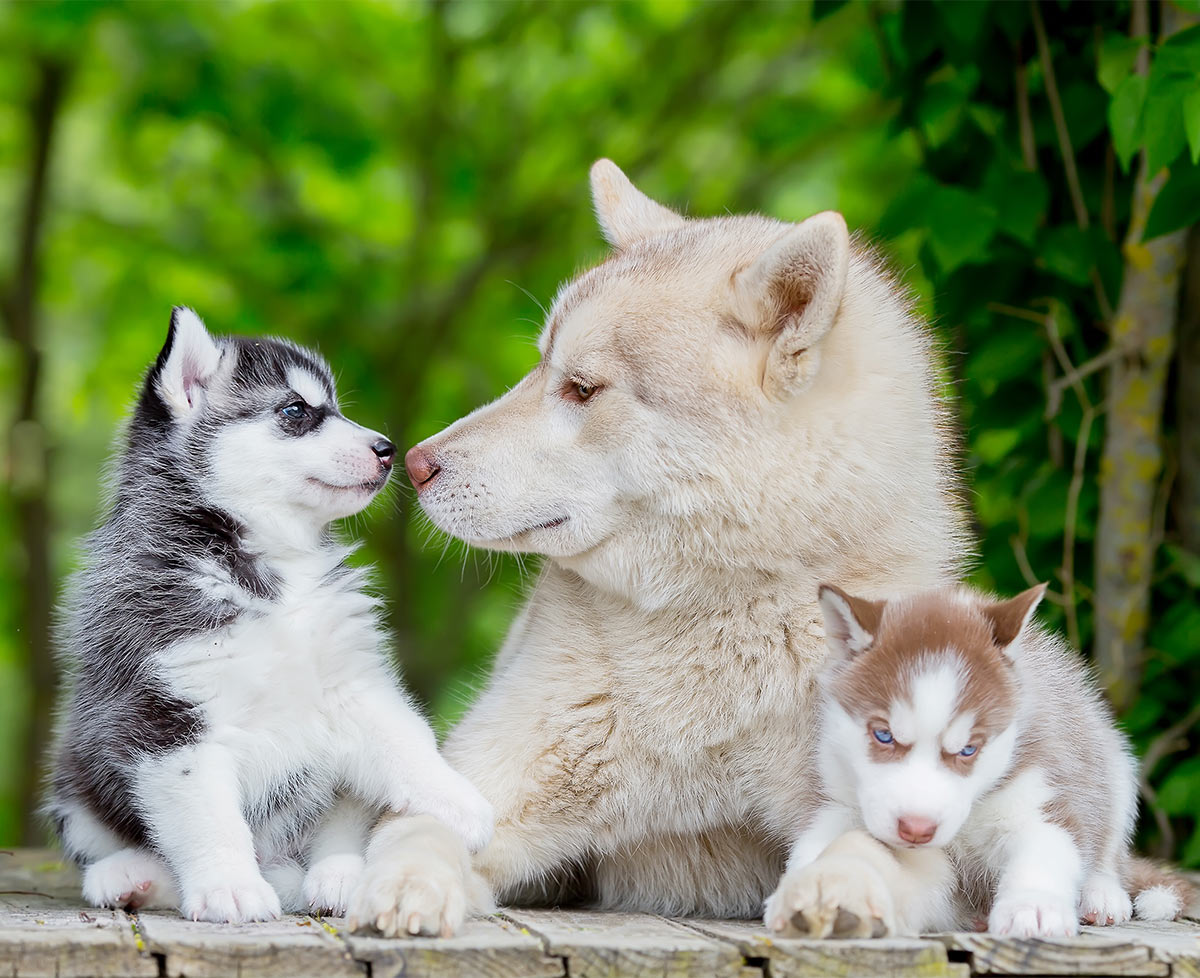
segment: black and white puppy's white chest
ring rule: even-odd
[[[160,654],[159,676],[174,695],[196,704],[202,721],[201,743],[218,745],[235,760],[248,817],[273,818],[291,809],[303,820],[303,809],[325,807],[344,777],[348,756],[357,750],[365,731],[355,717],[355,706],[369,689],[394,682],[379,650],[381,639],[374,615],[375,600],[356,586],[358,572],[311,561],[281,573],[278,597],[270,601],[252,600],[233,624],[177,644]]]

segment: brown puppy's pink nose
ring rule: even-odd
[[[918,845],[927,843],[936,835],[937,823],[930,819],[916,816],[905,816],[898,819],[898,833],[901,839],[907,842]]]
[[[419,492],[430,484],[440,471],[440,467],[436,463],[433,456],[426,450],[419,446],[414,446],[405,454],[405,468],[413,485]]]

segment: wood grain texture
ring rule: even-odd
[[[319,975],[323,978],[361,978],[367,974],[366,966],[355,961],[344,942],[326,930],[313,918],[287,915],[276,921],[241,924],[222,924],[185,920],[174,912],[154,911],[138,913],[137,920],[148,950],[164,959],[166,978],[229,978],[292,978],[303,975]]]
[[[772,978],[808,978],[812,976],[842,976],[846,978],[872,978],[883,975],[893,978],[939,978],[968,978],[970,972],[966,964],[951,963],[945,946],[937,941],[901,938],[887,938],[876,940],[806,940],[777,938],[760,924],[738,921],[688,920],[687,925],[705,934],[733,942],[746,959],[766,959]]]
[[[679,923],[648,915],[584,911],[506,911],[502,914],[516,927],[543,940],[550,954],[568,958],[570,978],[726,978],[740,978],[745,964],[743,956],[734,944],[711,938]]]
[[[17,908],[10,905],[0,908],[0,975],[4,978],[154,978],[159,974],[158,963],[153,956],[140,952],[126,917],[121,912],[39,907]]]
[[[967,956],[973,975],[1106,976],[1166,976],[1171,972],[1168,963],[1155,958],[1145,933],[1133,927],[1085,928],[1079,937],[1041,940],[1000,937],[979,933],[961,933],[936,935],[954,954]]]
[[[944,934],[922,939],[815,941],[775,938],[756,922],[667,919],[646,915],[575,911],[512,911],[470,923],[457,937],[388,939],[344,933],[341,920],[294,917],[263,924],[227,925],[189,922],[170,912],[125,913],[83,907],[76,871],[51,851],[0,852],[0,978],[217,978],[344,978],[366,976],[373,978],[594,978],[812,978],[817,975],[844,978],[964,978],[993,975],[1200,978],[1200,926],[1193,922],[1131,924],[1110,928],[1087,928],[1079,938],[1055,941],[1023,941],[970,933]]]
[[[565,978],[566,968],[563,958],[546,953],[542,940],[499,916],[485,919],[469,921],[461,933],[451,938],[382,939],[368,936],[346,934],[345,939],[355,959],[370,964],[372,978],[458,978],[463,975],[478,978]]]

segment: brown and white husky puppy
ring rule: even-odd
[[[1130,841],[1136,810],[1135,764],[1129,747],[1083,661],[1060,640],[1030,622],[1046,588],[1042,584],[1004,602],[961,588],[925,592],[906,598],[872,602],[824,584],[819,593],[831,657],[820,679],[823,712],[817,763],[826,799],[792,847],[788,875],[767,904],[766,923],[776,931],[792,926],[813,934],[911,932],[962,927],[972,919],[986,919],[990,932],[1023,936],[1073,935],[1081,922],[1114,925],[1130,918],[1171,919],[1180,914],[1188,897],[1186,883],[1131,856]],[[839,887],[839,880],[863,873],[869,886]],[[858,893],[855,906],[841,899],[841,890]]]

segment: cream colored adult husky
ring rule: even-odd
[[[686,219],[640,194],[613,163],[602,159],[591,170],[595,208],[614,255],[560,290],[540,339],[540,364],[510,392],[409,451],[407,465],[425,511],[437,526],[475,546],[547,555],[542,574],[499,654],[490,683],[446,743],[447,755],[496,808],[496,836],[474,863],[500,902],[575,896],[606,908],[757,917],[815,800],[810,758],[814,676],[825,654],[816,585],[830,578],[865,596],[901,593],[953,581],[967,545],[954,493],[954,454],[938,394],[928,336],[894,283],[849,236],[842,216],[824,212],[796,225],[756,216]],[[378,826],[350,916],[389,933],[450,931],[487,897],[461,843],[431,820],[395,818]]]

